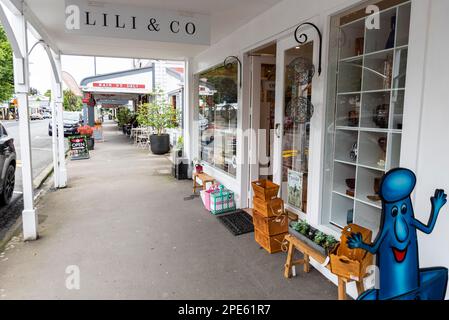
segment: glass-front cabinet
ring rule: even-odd
[[[365,10],[351,11],[332,18],[330,42],[330,67],[326,119],[326,136],[323,192],[323,223],[340,229],[350,223],[355,223],[377,232],[380,224],[381,212],[381,203],[379,195],[379,186],[382,176],[389,170],[399,166],[400,160],[406,74],[411,5],[409,1],[388,1],[377,2],[380,12],[378,16],[379,28],[372,24],[373,17],[366,17]]]

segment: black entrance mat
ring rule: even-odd
[[[242,210],[239,210],[232,213],[220,216],[217,217],[229,231],[235,236],[237,236],[252,232],[254,231],[254,228],[251,216]]]

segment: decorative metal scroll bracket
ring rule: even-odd
[[[306,33],[302,33],[298,35],[299,30],[304,26],[307,25],[312,26],[317,32],[319,36],[319,58],[318,75],[321,75],[322,69],[322,34],[318,27],[314,24],[309,22],[305,22],[300,25],[296,28],[295,33],[294,32],[295,39],[299,44],[303,44],[307,42],[308,41],[308,37]]]
[[[224,66],[226,69],[230,69],[235,61],[237,61],[239,65],[239,87],[242,88],[242,63],[240,59],[236,56],[228,56],[224,61]]]

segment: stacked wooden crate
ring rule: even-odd
[[[252,183],[254,193],[253,204],[253,221],[255,232],[255,241],[270,253],[276,253],[282,251],[282,243],[286,234],[288,233],[288,217],[285,213],[283,200],[278,198],[279,186],[268,180],[260,180]]]

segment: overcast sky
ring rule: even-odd
[[[51,67],[45,51],[42,46],[39,45],[35,47],[30,56],[30,83],[31,87],[35,88],[42,94],[51,88],[51,81],[52,77],[51,72]],[[62,70],[71,74],[78,84],[86,77],[92,76],[95,74],[93,57],[73,56],[62,56]],[[101,74],[132,69],[133,67],[133,59],[109,58],[97,58],[97,74]]]

